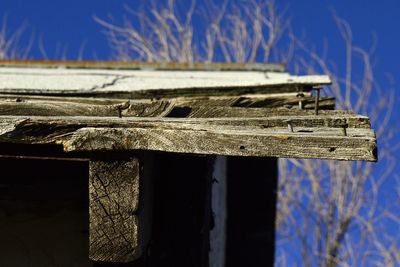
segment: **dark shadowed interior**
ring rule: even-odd
[[[153,184],[153,218],[151,228],[151,241],[145,249],[143,257],[135,263],[122,264],[94,263],[88,260],[88,161],[0,158],[1,175],[0,180],[0,249],[1,253],[0,266],[36,266],[40,267],[53,266],[181,266],[208,266],[209,231],[213,224],[211,208],[212,156],[199,156],[165,153],[154,153]],[[273,255],[276,190],[276,159],[266,158],[245,158],[233,157],[228,159],[228,183],[227,266],[267,266],[272,263]]]

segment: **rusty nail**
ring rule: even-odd
[[[288,130],[291,132],[293,132],[293,128],[292,121],[291,119],[288,119],[283,121],[286,122],[288,126]]]
[[[121,118],[122,118],[122,110],[128,109],[130,106],[130,102],[128,101],[125,102],[120,104],[115,105],[116,108],[118,112],[118,117]]]
[[[344,136],[347,136],[347,131],[348,123],[342,123],[339,125],[342,129],[342,132]]]
[[[315,95],[315,115],[318,115],[319,110],[319,106],[320,90],[321,88],[319,87],[315,87],[314,89],[316,94]]]
[[[298,101],[299,105],[299,109],[302,110],[303,108],[303,100],[304,94],[301,92],[297,94],[298,99],[299,97],[299,103]]]

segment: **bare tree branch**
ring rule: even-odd
[[[14,29],[12,33],[8,30],[7,17],[8,16],[4,16],[1,22],[0,29],[0,59],[23,59],[27,58],[33,44],[33,35],[29,38],[27,44],[22,47],[21,45],[22,41],[22,37],[28,28],[26,23],[21,26],[15,30]]]

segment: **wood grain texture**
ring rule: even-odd
[[[13,102],[46,101],[55,101],[77,103],[100,105],[110,105],[122,103],[128,101],[128,99],[102,98],[79,97],[57,96],[38,95],[18,94],[0,94],[0,100],[6,102]],[[141,103],[146,100],[139,100]],[[135,101],[134,99],[130,101]],[[148,99],[147,103],[150,101]]]
[[[348,136],[341,136],[341,129],[323,129],[302,128],[294,133],[289,133],[286,128],[250,130],[246,127],[203,127],[196,129],[191,126],[178,132],[172,129],[136,128],[113,128],[84,128],[77,131],[66,141],[61,141],[66,151],[103,151],[146,150],[182,153],[205,154],[240,156],[278,157],[291,158],[312,158],[346,160],[364,160],[377,161],[376,141],[374,135],[370,130],[353,128],[347,131]]]
[[[184,153],[228,155],[255,156],[295,157],[354,160],[359,159],[376,161],[376,141],[374,132],[369,129],[369,121],[367,117],[359,116],[337,116],[290,116],[259,118],[188,118],[184,119],[174,118],[127,118],[123,119],[113,118],[63,117],[28,117],[24,118],[8,117],[0,117],[0,142],[6,143],[63,144],[66,151],[138,150],[151,150]],[[292,121],[293,133],[288,128],[288,119]],[[348,127],[344,137],[342,125]]]
[[[284,116],[301,116],[305,117],[310,116],[315,116],[315,110],[300,110],[297,108],[288,108],[284,107],[280,108],[256,108],[234,107],[213,107],[211,108],[207,106],[197,106],[186,110],[185,117],[196,118],[250,118],[261,117]],[[318,115],[324,116],[324,115],[341,117],[339,116],[354,116],[355,113],[346,111],[336,110],[320,110]]]
[[[206,97],[223,96],[227,97],[247,95],[271,94],[297,92],[300,91],[310,91],[311,89],[310,85],[306,84],[287,84],[284,83],[280,84],[272,84],[248,86],[244,85],[240,86],[233,85],[233,86],[198,87],[184,88],[160,89],[154,89],[130,91],[124,90],[107,90],[77,93],[72,91],[70,95],[79,95],[95,97],[123,98],[136,99],[174,99],[180,97]]]
[[[91,260],[97,261],[120,262],[128,262],[133,260],[138,257],[137,250],[139,244],[138,235],[138,220],[135,214],[138,208],[139,192],[139,163],[137,159],[132,158],[123,160],[109,160],[91,159],[89,164],[89,256]]]
[[[216,109],[224,107],[246,107],[250,112],[257,112],[256,108],[274,108],[283,107],[294,110],[298,108],[298,99],[292,95],[285,95],[281,94],[277,96],[272,95],[229,97],[181,97],[171,100],[139,100],[117,99],[97,99],[77,97],[73,98],[28,96],[0,96],[0,115],[7,115],[20,116],[24,115],[33,116],[69,116],[114,117],[122,116],[123,117],[159,117],[166,116],[173,117],[176,110],[183,109],[187,109],[196,110],[196,115],[188,115],[194,117],[205,113],[209,118]],[[319,107],[321,110],[334,108],[335,102],[334,98],[321,98]],[[310,97],[304,97],[303,106],[305,110],[314,108],[314,98]],[[224,117],[240,115],[240,113],[232,114],[227,109]],[[220,117],[217,112],[214,117]],[[223,111],[219,109],[219,114]]]
[[[223,95],[235,95],[265,93],[274,93],[308,91],[314,86],[331,84],[329,77],[324,75],[315,75],[299,76],[280,73],[257,71],[225,71],[177,70],[173,71],[155,70],[109,70],[87,69],[63,69],[11,68],[0,68],[0,93],[13,94],[51,95],[68,96],[109,96],[117,97],[122,96],[134,99],[153,98],[172,98],[180,96]]]
[[[22,100],[19,98],[15,101],[0,101],[0,114],[5,115],[22,116],[20,115],[41,116],[77,116],[120,117],[120,116],[125,117],[149,117],[163,116],[168,113],[169,113],[172,108],[171,103],[167,101],[155,101],[146,103],[146,102],[141,103],[126,101],[109,105],[105,105],[82,103],[57,101],[35,100]]]
[[[41,137],[43,142],[48,142],[52,140],[65,135],[69,135],[78,129],[88,127],[135,128],[162,128],[174,130],[187,129],[187,128],[195,130],[210,126],[210,127],[219,125],[229,127],[237,126],[248,127],[249,132],[253,129],[263,129],[277,127],[287,127],[289,119],[293,127],[321,127],[342,128],[342,124],[346,124],[348,128],[364,128],[368,129],[370,124],[368,117],[349,114],[336,114],[336,112],[326,112],[326,114],[316,115],[299,115],[233,118],[154,118],[153,117],[145,118],[138,117],[126,118],[82,117],[45,117],[33,116],[29,117],[25,116],[0,116],[0,141],[4,142],[13,140],[21,142],[39,142]]]
[[[206,106],[210,108],[217,107],[235,107],[258,108],[275,108],[284,106],[288,108],[297,108],[299,100],[296,96],[282,96],[272,97],[267,94],[265,95],[258,95],[252,96],[247,95],[243,96],[236,96],[209,97],[211,96],[203,97],[181,97],[174,99],[175,106],[180,107],[193,107]],[[331,97],[324,97],[320,99],[319,108],[322,109],[335,109],[335,98]],[[312,96],[302,98],[304,109],[314,109],[315,105],[315,100]]]

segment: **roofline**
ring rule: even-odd
[[[153,62],[123,61],[69,61],[47,60],[14,60],[4,59],[0,61],[0,67],[40,68],[56,68],[87,69],[122,69],[135,70],[139,69],[156,70],[184,70],[219,71],[245,71],[284,72],[286,69],[286,64],[282,63],[188,63],[166,62]]]

